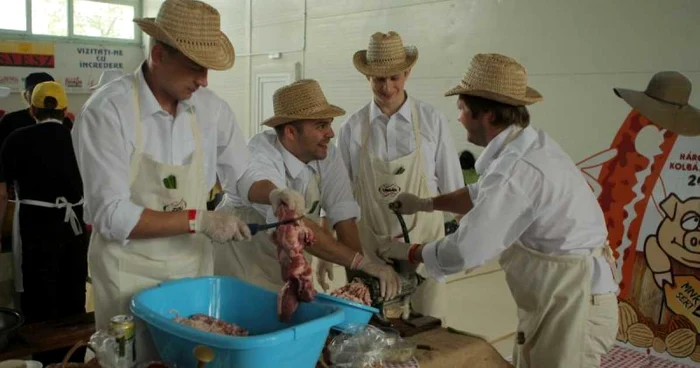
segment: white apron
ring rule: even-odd
[[[16,292],[24,292],[23,283],[22,258],[22,243],[20,231],[20,209],[21,205],[28,205],[48,208],[65,209],[65,214],[64,221],[69,222],[75,235],[83,234],[78,217],[73,210],[73,207],[82,206],[83,199],[74,204],[69,202],[65,197],[60,197],[56,199],[54,203],[28,199],[20,199],[20,191],[19,184],[15,180],[14,187],[16,196],[12,234],[12,241],[15,289]]]
[[[266,231],[259,231],[250,241],[229,242],[216,247],[215,268],[215,274],[234,277],[267,289],[276,292],[284,285],[280,266],[277,256],[277,247],[272,240],[271,234],[275,229],[270,229]],[[320,177],[318,171],[310,180],[305,193],[305,203],[308,208],[306,218],[320,224],[320,194],[319,185]],[[267,220],[251,206],[235,210],[237,216],[247,223],[265,224]],[[311,265],[312,257],[304,251],[305,260]]]
[[[612,258],[612,252],[607,244],[588,255],[571,254],[567,255],[550,255],[538,252],[515,243],[501,255],[500,263],[505,273],[507,282],[518,308],[518,317],[519,321],[513,355],[513,363],[516,368],[565,367],[570,368],[599,367],[601,357],[613,347],[618,324],[617,298],[614,294],[591,295],[591,257],[605,256],[607,260]]]
[[[95,320],[97,329],[106,330],[111,317],[121,314],[130,314],[129,303],[134,293],[153,287],[166,280],[209,275],[213,273],[212,242],[202,234],[191,234],[149,239],[131,239],[127,245],[105,239],[98,231],[93,230],[88,253],[88,259],[95,299]],[[143,141],[139,99],[138,82],[134,75],[133,84],[133,95],[135,106],[135,148],[130,162],[131,202],[156,211],[175,211],[187,209],[205,209],[207,196],[203,163],[202,143],[198,121],[193,111],[189,110],[192,132],[195,139],[195,150],[189,165],[171,165],[159,163],[143,152]],[[137,361],[141,362],[157,358],[158,354],[153,346],[150,335],[142,322],[136,320],[136,345]],[[174,174],[177,183],[175,189],[167,189],[162,180]]]
[[[360,151],[358,177],[355,186],[355,196],[361,209],[361,219],[358,225],[361,241],[365,255],[378,262],[375,252],[377,245],[386,242],[387,238],[398,237],[402,241],[402,232],[397,217],[387,206],[402,192],[410,193],[422,198],[433,197],[437,193],[431,193],[428,187],[422,153],[419,116],[415,104],[412,104],[411,111],[413,130],[416,142],[416,148],[412,153],[392,161],[387,162],[375,156],[368,147],[371,129],[369,120],[365,121],[364,132]],[[411,299],[414,310],[425,315],[429,315],[446,321],[447,312],[446,293],[446,284],[438,282],[431,278],[426,278]],[[407,226],[411,243],[427,243],[444,237],[444,218],[442,212],[434,211],[403,216]],[[422,264],[418,269],[419,274],[426,276]]]
[[[516,243],[503,252],[499,260],[517,307],[519,320],[513,354],[513,364],[516,368],[565,367],[577,368],[600,367],[600,357],[609,351],[614,344],[618,321],[617,299],[614,294],[591,295],[591,257],[605,257],[615,280],[619,283],[620,277],[614,267],[614,257],[611,249],[607,243],[588,254],[548,255]],[[504,147],[520,135],[522,128],[516,126],[504,141]]]

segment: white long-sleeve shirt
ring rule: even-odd
[[[488,144],[474,165],[481,178],[476,184],[469,185],[469,191],[474,207],[461,219],[458,231],[444,238],[426,245],[422,253],[427,270],[434,278],[443,279],[445,275],[475,268],[496,257],[516,241],[527,247],[546,254],[565,254],[574,253],[587,254],[606,243],[607,231],[603,213],[593,193],[580,172],[568,155],[545,133],[530,127],[525,128],[522,133],[509,144],[504,145],[506,138],[514,127],[510,126]],[[618,291],[610,268],[603,257],[592,259],[592,294],[599,294]]]
[[[129,176],[130,160],[135,148],[135,106],[132,91],[132,74],[114,81],[99,90],[87,101],[77,119],[72,132],[74,148],[84,184],[84,219],[106,238],[124,243],[138,221],[144,208],[131,201]],[[140,67],[137,72],[140,110],[143,138],[143,152],[161,163],[177,165],[189,164],[195,148],[195,139],[192,133],[189,106],[193,107],[201,131],[202,147],[207,188],[214,187],[217,172],[225,192],[235,194],[237,181],[248,167],[248,153],[244,136],[228,104],[206,88],[200,88],[187,101],[179,101],[175,118],[163,110],[146,83]]]
[[[312,161],[306,165],[284,147],[279,140],[274,130],[268,130],[254,136],[249,142],[248,146],[251,153],[251,161],[250,166],[238,183],[238,196],[228,196],[223,206],[230,207],[252,206],[269,224],[278,221],[270,205],[250,204],[247,199],[247,195],[252,185],[258,180],[268,180],[272,182],[279,188],[290,188],[304,195],[313,176],[318,174],[319,178],[318,186],[321,194],[320,205],[329,221],[331,227],[341,221],[354,218],[360,220],[360,209],[353,196],[352,187],[344,166],[336,147],[328,146],[328,154],[325,159]],[[244,193],[245,197],[241,198]]]
[[[362,144],[365,122],[369,120],[371,129],[370,148],[377,157],[386,161],[394,160],[412,153],[416,148],[416,141],[412,126],[411,109],[412,103],[416,102],[420,125],[421,143],[428,187],[434,194],[451,192],[464,186],[458,154],[453,143],[445,116],[429,104],[413,99],[409,96],[399,110],[390,117],[385,116],[373,100],[353,114],[344,122],[339,131],[338,146],[351,179],[354,183],[358,176],[360,149]]]

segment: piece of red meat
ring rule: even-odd
[[[298,307],[300,301],[311,301],[315,298],[316,292],[313,286],[312,270],[303,253],[305,247],[312,246],[314,241],[314,233],[299,220],[291,223],[279,226],[272,235],[274,242],[277,246],[278,258],[281,266],[282,278],[285,282],[278,294],[278,317],[281,321],[288,322]],[[279,221],[283,221],[296,218],[297,214],[282,203],[278,208],[276,215]]]

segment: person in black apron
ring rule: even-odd
[[[57,319],[85,312],[85,281],[87,274],[87,255],[88,241],[82,216],[82,182],[73,150],[69,129],[62,124],[68,101],[65,91],[61,85],[55,82],[45,82],[37,85],[32,94],[31,113],[38,123],[15,131],[7,139],[3,146],[0,167],[4,179],[14,183],[16,198],[12,238],[16,289],[20,294],[20,305],[26,324]],[[34,358],[46,363],[54,363],[61,360],[66,351],[54,351]]]

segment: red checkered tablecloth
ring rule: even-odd
[[[700,363],[692,366],[666,360],[656,356],[618,346],[615,346],[609,353],[602,357],[601,362],[601,368],[690,368],[700,366]]]
[[[384,366],[384,368],[419,368],[420,366],[418,362],[414,356],[412,359],[407,362],[401,363],[399,363],[383,362]]]

